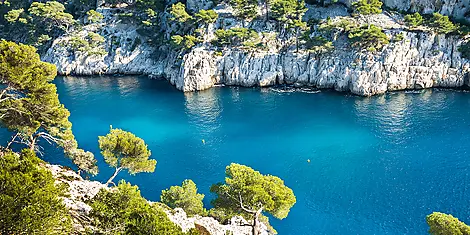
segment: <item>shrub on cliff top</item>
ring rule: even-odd
[[[96,23],[101,22],[104,18],[104,16],[100,13],[94,10],[90,10],[86,13],[87,15],[87,21],[91,23]]]
[[[172,186],[168,189],[162,191],[161,198],[161,202],[167,205],[172,208],[182,208],[189,216],[196,215],[206,215],[207,213],[203,206],[203,202],[204,194],[197,193],[197,188],[195,183],[191,180],[186,180],[182,182],[182,186]]]
[[[413,14],[409,14],[404,17],[404,20],[407,25],[412,27],[416,27],[422,25],[424,20],[422,16],[417,12]]]
[[[175,35],[171,36],[171,42],[173,46],[179,49],[183,48],[184,49],[190,49],[202,41],[198,38],[192,35],[183,35],[185,36],[178,35]]]
[[[359,27],[351,30],[348,36],[351,41],[353,46],[363,49],[366,49],[370,51],[376,51],[381,49],[385,45],[389,43],[390,41],[387,35],[383,32],[382,28],[374,25],[370,25],[370,27],[366,26]]]
[[[235,15],[240,18],[244,20],[245,19],[253,19],[258,13],[258,1],[256,0],[229,0],[229,2],[233,7],[235,10]]]
[[[431,18],[428,23],[428,26],[433,27],[437,33],[447,34],[453,32],[458,29],[458,25],[457,27],[453,22],[451,22],[448,16],[444,16],[439,13],[433,13],[433,14]]]
[[[235,46],[239,46],[246,49],[253,48],[260,46],[260,39],[258,34],[255,30],[251,29],[243,28],[233,28],[226,30],[220,29],[215,31],[216,39],[213,43],[220,46],[228,46],[226,45]]]
[[[381,6],[382,8],[383,3],[379,0],[360,0],[358,1],[353,3],[352,5],[355,13],[363,15],[365,15],[380,14],[382,11]]]
[[[91,200],[90,204],[92,208],[89,216],[93,219],[92,223],[96,228],[98,234],[114,234],[151,235],[180,235],[184,234],[179,226],[170,221],[164,211],[156,204],[152,205],[147,202],[141,195],[138,187],[125,182],[121,181],[118,186],[110,190],[103,189]]]

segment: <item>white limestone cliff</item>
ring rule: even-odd
[[[43,59],[56,65],[59,73],[64,75],[125,74],[146,74],[152,77],[162,77],[167,79],[180,90],[187,92],[207,89],[218,84],[245,86],[268,86],[286,84],[319,88],[329,88],[366,96],[384,93],[388,91],[437,87],[460,87],[468,83],[469,61],[461,57],[458,49],[463,40],[456,36],[439,35],[428,30],[416,31],[405,30],[401,16],[386,13],[372,16],[369,21],[384,28],[389,38],[403,32],[404,40],[391,43],[376,53],[356,50],[350,47],[344,35],[338,37],[334,42],[335,48],[333,52],[319,55],[302,51],[296,53],[293,47],[286,51],[280,50],[280,42],[264,36],[263,40],[268,44],[268,50],[252,52],[243,51],[235,48],[226,48],[221,56],[215,54],[216,49],[205,43],[185,53],[175,52],[166,45],[156,49],[149,45],[137,32],[134,26],[125,24],[113,18],[107,9],[101,9],[108,19],[99,30],[106,39],[107,56],[88,56],[77,52],[73,53],[62,45],[69,40],[67,35],[56,40]],[[345,8],[340,6],[325,8],[310,6],[306,16],[312,18],[325,18],[329,16],[334,20],[348,14]],[[216,27],[230,27],[241,23],[230,16],[231,12],[229,7],[219,6],[215,9],[221,15],[216,25],[210,28],[209,37]],[[273,26],[253,21],[250,25],[260,32],[269,32]],[[84,27],[84,32],[96,30],[92,24]]]

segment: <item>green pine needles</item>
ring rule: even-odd
[[[130,174],[134,174],[142,172],[154,172],[157,161],[149,158],[151,153],[143,139],[139,138],[132,133],[118,129],[111,128],[110,133],[105,136],[99,136],[99,146],[106,163],[115,168],[115,172],[109,179],[106,184],[110,184],[120,171],[126,169]]]

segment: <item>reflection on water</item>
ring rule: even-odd
[[[196,92],[188,92],[184,93],[185,97],[185,105],[186,111],[191,122],[199,127],[200,131],[201,131],[208,135],[214,132],[220,125],[219,118],[222,111],[223,113],[223,107],[219,100],[220,97],[218,89],[208,89],[208,90]]]
[[[109,76],[93,78],[94,77],[82,77],[68,76],[62,78],[63,82],[67,85],[70,95],[77,95],[85,89],[106,89],[117,88],[121,95],[125,96],[126,95],[133,92],[136,92],[136,90],[141,88],[141,84],[142,78],[136,76],[130,77],[126,77],[126,79],[117,79],[117,77],[109,77]]]

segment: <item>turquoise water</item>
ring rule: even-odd
[[[179,184],[185,179],[193,179],[202,193],[206,194],[205,203],[209,207],[212,196],[209,191],[210,184],[224,180],[224,167],[232,162],[248,165],[264,173],[280,176],[294,191],[298,200],[288,217],[281,221],[272,218],[272,224],[280,234],[426,234],[425,216],[434,211],[451,213],[465,222],[470,222],[470,192],[469,188],[470,144],[470,94],[462,91],[429,90],[417,93],[395,93],[368,98],[327,91],[315,93],[299,92],[280,92],[270,89],[223,87],[201,92],[183,94],[164,81],[158,81],[135,77],[98,77],[94,78],[60,78],[56,80],[61,100],[70,111],[76,137],[83,148],[94,152],[99,161],[100,173],[96,178],[104,182],[112,173],[112,169],[105,165],[98,149],[97,136],[107,134],[110,125],[133,132],[145,140],[158,162],[155,173],[130,176],[125,171],[118,176],[138,185],[145,197],[151,200],[158,200],[162,189]],[[54,163],[68,164],[57,149],[46,148],[46,159]]]

